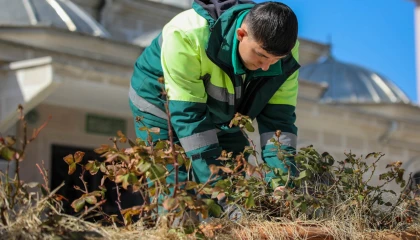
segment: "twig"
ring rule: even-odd
[[[172,152],[173,162],[174,160],[175,177],[175,184],[173,193],[173,197],[175,198],[177,194],[178,190],[179,176],[179,166],[177,158],[178,153],[175,150],[172,127],[170,119],[171,119],[171,116],[168,105],[168,100],[165,104],[165,107],[166,113],[168,117],[167,121],[168,123],[168,132],[169,138],[170,148]]]
[[[379,161],[384,155],[385,154],[383,154],[379,156],[377,160],[373,163],[372,163],[371,167],[372,165],[373,169],[371,172],[371,174],[369,178],[365,183],[366,184],[371,181],[371,180],[373,176],[375,171],[376,171],[376,166],[378,165],[376,165]]]
[[[253,151],[256,152],[256,146],[251,138],[246,133],[241,127],[240,129],[241,131],[245,137],[245,139],[246,137],[249,143],[252,147]],[[257,157],[256,156],[255,154],[254,156],[255,158],[255,162],[258,168],[260,168]]]
[[[38,163],[36,165],[39,170],[39,171],[43,178],[45,185],[45,189],[47,189],[48,185],[48,179],[44,173],[44,172],[41,168]]]
[[[34,130],[33,134],[28,143],[29,143],[36,139],[36,138],[39,134],[47,125],[52,118],[52,116],[50,115],[47,120],[48,121],[46,121],[38,128]]]
[[[99,207],[100,206],[107,201],[106,200],[105,198],[104,200],[102,200],[98,202],[93,206],[88,209],[82,214],[77,218],[80,219],[81,219],[92,211]]]
[[[121,200],[120,197],[121,195],[119,191],[119,188],[118,183],[115,183],[116,187],[117,196],[117,200],[120,204]]]
[[[82,167],[82,172],[79,178],[82,182],[84,186],[85,191],[84,192],[85,194],[88,193],[87,183],[88,182],[84,181],[84,177],[85,169],[86,168]]]

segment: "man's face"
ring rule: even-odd
[[[276,56],[268,53],[262,48],[260,44],[251,37],[248,32],[245,23],[236,32],[239,43],[238,49],[240,57],[244,66],[249,70],[255,70],[262,69],[263,71],[267,71],[271,65],[277,62],[285,56]]]

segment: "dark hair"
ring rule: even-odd
[[[250,37],[254,38],[258,43],[262,44],[262,48],[269,53],[276,56],[280,56],[289,54],[297,41],[298,29],[298,22],[295,14],[290,7],[282,3],[276,2],[263,2],[265,3],[256,4],[247,15],[244,22],[247,24]]]

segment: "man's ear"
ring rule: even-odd
[[[242,41],[245,36],[247,36],[247,32],[245,28],[241,27],[236,30],[237,38],[240,42]]]

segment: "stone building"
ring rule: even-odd
[[[51,185],[56,186],[68,178],[66,165],[62,159],[67,154],[82,150],[88,153],[86,158],[95,157],[91,150],[107,142],[119,129],[134,139],[133,119],[128,104],[128,90],[133,65],[136,59],[168,20],[191,5],[192,1],[168,0],[22,0],[0,0],[0,79],[0,135],[21,135],[16,109],[18,104],[23,105],[30,128],[38,127],[51,115],[52,119],[34,142],[29,145],[25,162],[20,169],[23,181],[42,181],[42,177],[37,171],[35,165],[43,163],[49,173]],[[329,45],[300,38],[300,52],[301,66],[297,115],[297,125],[299,129],[298,147],[312,144],[320,151],[329,151],[335,158],[344,159],[344,152],[351,151],[358,155],[379,151],[386,154],[380,167],[381,172],[387,163],[399,160],[409,172],[420,173],[420,108],[412,103],[398,87],[375,71],[340,61],[331,56]],[[259,140],[254,133],[253,140],[259,145]],[[0,161],[3,169],[8,165],[5,161]]]

